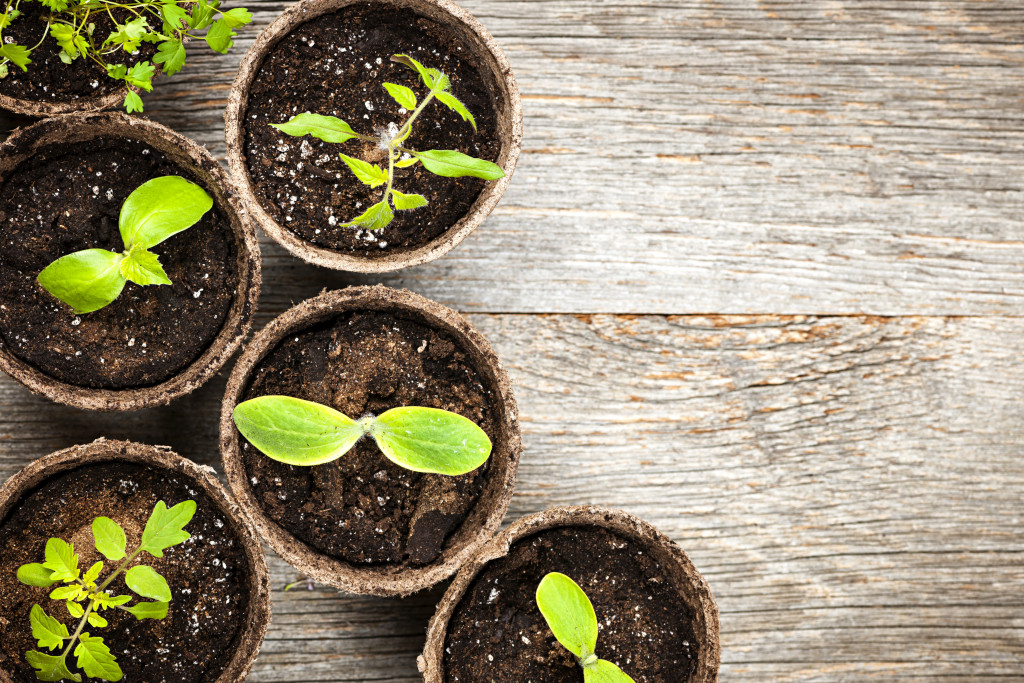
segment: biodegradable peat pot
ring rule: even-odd
[[[536,588],[545,574],[556,571],[567,574],[583,588],[594,604],[601,627],[596,654],[617,664],[638,683],[711,683],[716,681],[720,658],[718,609],[705,580],[677,545],[648,523],[626,512],[589,506],[556,508],[520,519],[483,547],[461,570],[445,594],[429,626],[425,650],[418,662],[425,683],[464,681],[582,683],[584,674],[573,656],[556,642],[535,603]]]
[[[25,586],[17,581],[16,572],[20,564],[42,561],[47,538],[54,537],[73,543],[83,571],[101,558],[95,549],[91,523],[98,516],[108,516],[124,528],[130,548],[137,547],[146,521],[159,499],[172,506],[185,500],[196,500],[197,512],[186,528],[192,539],[165,551],[162,560],[143,553],[139,559],[167,578],[173,595],[168,616],[162,620],[137,621],[133,615],[112,608],[101,613],[110,623],[103,629],[88,628],[92,635],[102,637],[115,655],[127,681],[175,681],[181,683],[233,683],[244,679],[260,649],[269,621],[269,579],[262,548],[254,529],[239,511],[210,468],[200,466],[163,447],[100,439],[90,444],[72,447],[38,459],[0,487],[0,600],[4,606],[0,627],[0,683],[27,683],[37,680],[23,653],[38,648],[31,634],[29,615],[32,604],[40,604],[49,614],[74,629],[78,621],[69,616],[61,603],[48,599],[49,589]],[[127,594],[122,575],[110,586]]]
[[[261,33],[242,62],[230,94],[225,119],[229,166],[247,209],[266,232],[296,256],[319,266],[357,272],[386,272],[435,260],[456,246],[487,217],[507,187],[519,156],[522,136],[522,114],[518,88],[506,57],[486,29],[470,14],[449,0],[306,0],[291,7]],[[418,166],[397,172],[396,190],[425,194],[430,204],[413,211],[398,211],[392,225],[373,232],[341,226],[380,199],[383,190],[364,187],[340,160],[339,152],[375,162],[386,154],[373,143],[353,140],[341,145],[308,137],[292,138],[269,126],[306,111],[342,118],[369,136],[406,118],[381,85],[386,81],[410,87],[422,98],[424,88],[413,71],[389,60],[395,53],[406,53],[453,76],[452,93],[463,100],[478,122],[479,134],[439,102],[430,104],[419,117],[408,144],[417,149],[454,149],[497,163],[505,172],[504,178],[487,182],[474,178],[440,178]]]
[[[260,257],[255,231],[231,193],[224,171],[204,148],[165,127],[143,118],[110,113],[70,115],[42,121],[16,132],[0,145],[0,217],[4,221],[5,239],[0,242],[0,368],[32,390],[60,403],[95,410],[131,410],[164,404],[199,387],[221,368],[247,334],[260,290]],[[98,311],[79,316],[40,287],[35,276],[54,259],[81,249],[98,247],[120,252],[123,248],[116,223],[123,200],[143,182],[159,175],[180,175],[202,186],[214,198],[214,207],[194,227],[154,247],[174,285],[141,287],[128,282],[118,299]]]
[[[325,292],[290,309],[270,323],[247,345],[229,380],[221,413],[221,450],[229,484],[243,511],[250,516],[265,538],[283,558],[312,579],[350,592],[386,596],[407,595],[447,578],[498,529],[513,492],[521,449],[517,410],[509,379],[487,341],[463,318],[451,310],[408,291],[376,286]],[[354,418],[399,406],[418,405],[456,411],[480,424],[494,445],[489,461],[473,472],[457,477],[416,474],[389,462],[371,439],[365,439],[336,461],[314,467],[294,467],[269,459],[239,435],[231,416],[239,402],[267,394],[283,394],[327,404]]]

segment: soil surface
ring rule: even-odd
[[[535,590],[546,573],[562,572],[578,583],[593,602],[599,623],[597,655],[614,663],[638,683],[683,683],[691,680],[697,661],[696,640],[691,626],[693,615],[658,564],[631,541],[605,529],[594,527],[563,527],[542,532],[514,543],[507,556],[489,563],[471,585],[449,621],[443,665],[448,683],[527,683],[583,683],[584,677],[576,658],[556,641],[535,603]]]
[[[43,102],[67,102],[106,94],[123,87],[123,82],[109,78],[103,68],[81,56],[70,64],[64,64],[58,56],[61,50],[52,36],[47,36],[39,46],[32,51],[31,61],[26,72],[13,64],[9,64],[9,75],[0,81],[0,93],[19,99]],[[44,14],[49,12],[39,1],[20,2],[19,10],[23,13],[3,30],[4,41],[29,47],[35,46],[43,37],[45,26]],[[113,22],[102,13],[97,13],[91,20],[96,26],[95,36],[102,36],[100,43],[113,29]],[[149,44],[142,44],[139,55],[130,56],[125,53],[123,62],[128,66],[149,58],[156,48]],[[115,15],[122,21],[129,15],[123,10],[114,10]]]
[[[196,178],[155,149],[136,141],[103,138],[70,146],[52,146],[23,163],[0,187],[0,218],[5,230],[0,245],[0,337],[13,354],[48,375],[66,383],[92,388],[121,389],[155,385],[174,376],[203,354],[223,327],[238,287],[237,247],[228,219],[215,207],[196,224],[153,248],[173,284],[143,287],[129,282],[116,300],[100,310],[79,316],[41,287],[35,279],[40,271],[59,257],[90,247],[124,251],[117,224],[121,206],[129,194],[146,180],[165,175],[180,175],[194,182]]]
[[[372,189],[360,183],[339,157],[339,153],[386,166],[386,153],[375,143],[353,139],[343,144],[327,143],[311,137],[293,138],[269,126],[306,111],[345,119],[358,132],[371,136],[403,123],[408,116],[381,86],[386,82],[408,86],[421,102],[426,90],[415,71],[389,60],[393,54],[409,54],[429,68],[439,68],[452,79],[452,94],[462,100],[477,122],[479,133],[454,112],[434,100],[417,119],[407,146],[417,150],[450,149],[495,162],[502,148],[497,132],[497,108],[482,74],[469,58],[468,50],[445,27],[411,11],[363,3],[350,6],[297,27],[268,54],[252,83],[245,120],[244,149],[256,196],[270,217],[303,239],[318,246],[370,257],[407,250],[426,244],[456,223],[470,208],[486,182],[475,178],[445,178],[429,173],[420,165],[396,171],[395,190],[424,195],[430,204],[412,211],[398,211],[389,227],[373,232],[342,226],[381,199],[384,188]]]
[[[103,637],[125,674],[124,681],[138,683],[209,683],[218,677],[233,655],[237,640],[246,625],[249,568],[241,540],[232,532],[226,517],[213,500],[186,477],[172,471],[123,462],[87,465],[49,479],[27,496],[0,528],[0,668],[24,683],[36,681],[33,669],[25,661],[24,652],[38,648],[31,634],[29,612],[36,603],[73,631],[79,621],[71,617],[63,603],[48,599],[50,589],[25,586],[16,580],[17,567],[25,563],[43,561],[47,538],[54,537],[73,543],[83,571],[102,558],[95,550],[91,524],[95,516],[109,516],[126,530],[129,548],[137,548],[148,517],[159,499],[170,506],[189,499],[197,501],[197,513],[186,528],[193,538],[164,552],[162,560],[144,553],[133,564],[147,563],[168,580],[173,596],[166,619],[137,621],[131,614],[115,609],[100,612],[110,626],[86,629],[94,636]],[[111,585],[119,594],[132,594],[124,585],[123,574]],[[108,576],[116,564],[108,562],[100,578]]]
[[[473,472],[456,477],[411,472],[388,461],[371,438],[366,438],[338,460],[316,467],[297,467],[270,460],[241,437],[243,462],[255,497],[268,516],[293,535],[324,554],[358,565],[423,565],[434,561],[475,503],[486,485],[491,460]],[[273,394],[292,396],[329,405],[354,419],[401,406],[425,406],[457,412],[478,424],[494,442],[498,434],[493,394],[485,388],[467,354],[450,337],[401,314],[356,311],[342,314],[326,323],[288,337],[258,365],[244,399]]]

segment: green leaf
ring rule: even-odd
[[[5,58],[9,60],[24,71],[27,71],[27,67],[32,61],[29,57],[31,50],[27,47],[10,43],[12,44],[4,44],[0,45],[0,58]]]
[[[81,676],[68,670],[65,657],[56,655],[50,655],[35,651],[28,651],[26,655],[26,660],[36,671],[37,679],[43,681],[60,681],[66,679],[80,683]]]
[[[205,29],[212,23],[215,12],[215,8],[204,0],[198,0],[192,8],[191,14],[186,21],[193,28],[199,30]]]
[[[598,659],[594,664],[584,667],[584,683],[636,683],[633,679],[622,671],[614,664],[605,660]]]
[[[57,581],[71,582],[80,577],[79,562],[79,557],[74,551],[74,545],[57,538],[49,538],[45,548],[45,560],[43,565],[53,571],[51,578]]]
[[[167,0],[161,6],[161,14],[164,21],[171,29],[167,32],[184,30],[184,27],[188,25],[189,16],[186,11],[172,0]]]
[[[144,61],[136,64],[131,67],[124,78],[129,85],[139,88],[149,93],[152,89],[152,77],[155,72],[155,68],[149,61]]]
[[[120,681],[123,674],[115,659],[108,648],[104,643],[103,638],[93,637],[86,631],[80,635],[80,644],[74,649],[74,654],[77,658],[77,666],[83,670],[87,676],[113,682]]]
[[[344,154],[339,154],[344,163],[348,166],[355,176],[363,183],[373,188],[377,187],[388,182],[388,173],[379,166],[356,158],[350,157]]]
[[[163,64],[163,72],[168,75],[173,75],[182,69],[185,64],[186,58],[186,51],[182,42],[177,39],[172,39],[161,42],[158,46],[158,51],[153,57],[153,62],[157,64]]]
[[[108,626],[108,621],[97,613],[92,611],[87,618],[88,623],[92,626],[98,628],[103,628]]]
[[[213,206],[213,200],[203,188],[178,176],[163,176],[147,181],[132,192],[122,207],[119,219],[119,230],[127,250],[131,251],[137,246],[148,249],[197,223]]]
[[[142,41],[143,36],[147,33],[149,28],[148,23],[145,17],[138,17],[122,25],[118,25],[116,31],[112,32],[104,42],[105,45],[109,44],[122,47],[124,51],[130,54],[135,52]]]
[[[475,131],[478,129],[473,116],[461,101],[449,93],[445,92],[435,92],[436,99],[460,115],[464,121],[470,122]]]
[[[83,582],[87,584],[95,582],[104,566],[102,561],[96,561],[90,568],[83,577]]]
[[[74,27],[66,24],[53,23],[50,27],[50,34],[69,58],[69,61],[77,58],[80,54],[85,52],[88,48],[88,42],[86,37],[77,32]]]
[[[143,102],[140,96],[135,92],[129,89],[127,92],[124,103],[125,109],[129,113],[143,112]]]
[[[79,314],[89,313],[104,307],[118,297],[126,282],[120,272],[119,265],[123,256],[103,249],[88,249],[64,256],[54,261],[38,274],[37,279],[41,286],[54,296],[70,306]]]
[[[59,586],[51,591],[49,597],[53,600],[69,600],[67,599],[77,600],[79,597],[81,589],[76,583],[71,585]]]
[[[244,8],[234,8],[230,10],[222,13],[222,19],[234,28],[251,23],[252,21],[252,15],[250,11]]]
[[[591,602],[582,589],[569,577],[560,573],[549,573],[541,581],[536,592],[537,605],[557,640],[568,650],[583,661],[595,652],[598,630],[597,618]]]
[[[138,565],[128,570],[125,575],[125,581],[129,588],[140,596],[163,602],[168,602],[173,598],[167,582],[162,576],[150,567],[145,565]]]
[[[125,604],[132,600],[131,596],[123,595],[122,596],[110,597],[107,593],[103,592],[92,596],[98,608],[107,609]]]
[[[120,267],[121,273],[125,278],[139,285],[171,285],[172,283],[160,263],[157,255],[137,245],[121,263]]]
[[[320,465],[337,459],[349,450],[365,434],[362,425],[334,409],[317,403],[286,396],[264,396],[245,401],[237,405],[233,412],[233,419],[240,433],[257,449],[272,459],[288,464],[302,466]]]
[[[394,164],[396,168],[407,168],[419,163],[419,159],[415,157],[412,157],[407,159],[401,160],[398,161]]]
[[[398,84],[388,83],[384,83],[383,86],[387,91],[400,106],[410,111],[415,109],[417,105],[417,99],[414,92],[410,88]]]
[[[122,527],[110,518],[101,516],[94,519],[92,526],[95,548],[110,561],[119,561],[125,557],[127,541],[126,535]]]
[[[68,610],[72,617],[76,618],[80,618],[84,615],[85,611],[83,607],[79,603],[69,600],[68,599],[65,603]]]
[[[400,407],[389,410],[374,419],[370,432],[387,458],[395,463],[412,471],[434,473],[456,476],[472,471],[483,464],[491,453],[491,442],[485,432],[472,421],[458,414],[439,409],[422,407]]]
[[[48,588],[58,581],[52,578],[53,571],[38,563],[30,563],[20,566],[17,572],[17,579],[25,585]]]
[[[157,503],[147,523],[143,533],[140,549],[145,551],[158,558],[163,557],[162,551],[166,549],[184,542],[192,536],[183,530],[193,517],[197,507],[195,501],[188,500],[180,503],[169,509],[162,500]]]
[[[48,615],[37,603],[30,611],[30,620],[33,636],[37,641],[39,647],[54,650],[61,648],[69,634],[67,627],[56,619]]]
[[[330,143],[342,143],[359,136],[348,123],[335,117],[309,113],[300,113],[284,123],[270,125],[290,136],[300,137],[307,134]]]
[[[434,85],[435,94],[442,91],[446,91],[450,88],[451,82],[447,75],[435,68],[428,68],[427,71],[433,81]]]
[[[425,152],[418,152],[417,156],[427,170],[437,175],[448,177],[458,177],[469,176],[492,180],[500,178],[505,175],[502,169],[494,163],[469,156],[453,150],[430,150]]]
[[[168,610],[168,602],[143,602],[124,609],[134,615],[138,620],[149,619],[163,619],[167,616]]]
[[[216,52],[224,54],[233,46],[233,38],[235,34],[233,28],[238,24],[233,24],[233,20],[222,17],[213,24],[208,31],[205,38],[210,48]]]
[[[349,227],[360,227],[369,230],[374,230],[381,229],[390,224],[394,216],[393,210],[386,199],[373,205],[362,214],[343,225]]]
[[[423,82],[429,89],[434,90],[435,86],[434,80],[427,68],[409,55],[401,54],[396,54],[391,56],[391,61],[405,65],[417,71]]]
[[[408,210],[418,208],[428,204],[427,199],[419,194],[405,194],[392,189],[392,196],[395,208],[401,210]]]
[[[108,76],[116,80],[122,80],[127,74],[127,67],[122,64],[108,64],[106,68]]]

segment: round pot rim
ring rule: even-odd
[[[41,101],[14,97],[0,93],[0,108],[19,114],[27,116],[42,117],[76,113],[89,113],[98,112],[114,108],[125,98],[127,90],[125,85],[106,94],[83,97],[76,100],[57,102]]]
[[[303,0],[289,8],[261,32],[242,60],[231,89],[225,114],[225,135],[230,175],[246,208],[263,230],[292,254],[314,265],[350,272],[383,273],[422,264],[440,258],[458,245],[484,221],[494,208],[509,185],[520,154],[523,131],[523,114],[518,84],[504,53],[492,35],[473,15],[450,0],[370,0],[375,3],[414,8],[428,6],[437,14],[445,15],[449,23],[460,24],[479,39],[484,58],[493,61],[508,101],[507,120],[507,131],[501,135],[503,160],[499,163],[505,173],[504,177],[487,183],[468,212],[446,231],[420,247],[376,258],[367,258],[313,245],[281,225],[265,211],[256,196],[245,159],[244,142],[245,118],[250,87],[268,52],[297,25],[363,0]]]
[[[215,683],[232,683],[245,679],[261,648],[270,620],[270,584],[269,573],[258,534],[246,516],[242,514],[210,467],[200,465],[177,454],[169,447],[100,438],[91,443],[72,446],[39,458],[8,479],[0,488],[0,523],[6,518],[11,509],[25,495],[51,477],[91,464],[114,461],[126,461],[179,472],[193,480],[218,505],[241,542],[250,566],[249,577],[248,618],[244,620],[234,653]],[[0,683],[10,683],[14,680],[6,670],[0,669]]]
[[[59,128],[95,129],[99,126],[108,126],[116,131],[103,133],[109,137],[142,140],[155,147],[154,138],[166,144],[164,151],[173,148],[191,162],[188,166],[171,159],[179,166],[208,179],[205,189],[213,196],[215,204],[226,217],[231,226],[238,254],[238,283],[231,308],[220,330],[202,354],[173,376],[155,385],[120,389],[94,389],[64,382],[53,377],[18,357],[0,340],[0,369],[31,390],[56,402],[88,410],[116,411],[135,410],[166,404],[195,390],[218,372],[239,346],[250,329],[260,290],[261,276],[260,250],[254,227],[237,199],[223,169],[204,147],[155,121],[118,112],[71,114],[45,119],[18,130],[0,144],[0,156],[23,153],[22,148]],[[4,181],[5,172],[0,171],[0,182]]]
[[[228,381],[222,405],[220,427],[220,449],[228,483],[242,511],[248,515],[269,545],[287,562],[313,580],[352,593],[390,597],[405,596],[434,585],[454,574],[463,563],[498,530],[513,494],[521,451],[518,411],[509,378],[488,341],[457,312],[411,292],[376,285],[326,291],[293,307],[273,320],[252,339],[238,360]],[[435,561],[423,566],[359,566],[321,553],[293,535],[268,516],[252,493],[241,456],[239,434],[232,420],[232,411],[249,384],[253,370],[284,337],[349,310],[381,310],[404,311],[420,316],[424,324],[440,329],[455,338],[473,358],[474,364],[494,393],[493,403],[501,436],[496,438],[491,457],[492,467],[487,486]]]
[[[720,626],[717,605],[706,581],[683,550],[672,540],[649,523],[625,511],[597,506],[561,506],[526,516],[513,523],[484,546],[462,568],[445,593],[429,623],[425,648],[417,661],[424,683],[442,683],[446,680],[443,661],[445,642],[450,618],[473,581],[489,563],[506,556],[514,543],[546,530],[568,526],[596,526],[609,529],[659,554],[661,563],[673,562],[681,573],[684,586],[691,594],[683,596],[695,611],[695,633],[701,645],[700,657],[694,683],[713,683],[717,680],[721,654],[719,638]]]

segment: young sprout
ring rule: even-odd
[[[252,14],[242,7],[223,12],[220,8],[220,0],[119,0],[38,0],[46,9],[42,18],[46,23],[41,40],[31,47],[13,43],[11,38],[3,38],[2,31],[21,15],[20,4],[32,0],[6,0],[6,7],[0,15],[0,80],[8,75],[11,63],[25,72],[33,61],[30,56],[49,36],[58,44],[60,60],[67,65],[80,58],[93,62],[103,68],[108,76],[129,86],[124,105],[129,113],[143,111],[143,104],[137,90],[151,91],[155,64],[163,64],[163,72],[170,76],[181,70],[186,60],[186,44],[198,38],[197,32],[206,30],[205,41],[215,52],[226,53],[233,44],[234,29],[251,22]],[[151,61],[141,61],[128,65],[143,42],[157,44],[157,52]],[[110,18],[115,25],[107,36],[97,33],[96,19]],[[124,24],[118,23],[111,10],[121,10],[128,19]]]
[[[402,124],[393,124],[377,137],[356,133],[348,123],[335,117],[309,113],[298,114],[285,123],[270,125],[291,136],[309,135],[330,143],[343,143],[354,138],[374,143],[386,150],[387,168],[342,154],[341,158],[358,180],[372,188],[386,185],[382,199],[344,225],[372,230],[382,229],[392,222],[395,210],[410,210],[427,205],[427,199],[419,194],[406,194],[395,189],[395,168],[409,168],[421,162],[427,171],[446,178],[470,176],[492,181],[504,176],[503,170],[496,164],[452,150],[436,150],[418,151],[405,145],[416,119],[432,101],[436,100],[457,113],[476,130],[475,119],[462,102],[450,93],[451,79],[439,70],[426,67],[408,55],[396,54],[390,59],[416,70],[428,92],[420,102],[411,88],[392,83],[384,83],[383,87],[403,109],[411,112]]]
[[[75,313],[84,314],[103,308],[117,298],[129,280],[139,285],[170,285],[171,281],[163,269],[156,254],[148,250],[198,222],[212,208],[213,200],[202,188],[178,176],[164,176],[147,181],[131,193],[122,206],[119,218],[119,229],[125,251],[119,253],[97,248],[83,250],[58,258],[38,274],[38,282],[51,294],[73,308]]]
[[[111,562],[119,562],[115,570],[101,581],[104,563],[98,560],[83,574],[73,544],[52,537],[46,542],[44,563],[23,564],[17,571],[17,579],[25,585],[48,588],[62,583],[49,594],[51,599],[64,601],[67,611],[80,621],[72,634],[66,625],[51,616],[38,604],[33,605],[30,614],[32,633],[40,648],[61,651],[55,655],[33,650],[26,653],[26,660],[35,669],[38,680],[49,681],[71,680],[79,683],[83,677],[69,669],[67,658],[73,653],[78,668],[88,677],[114,682],[122,679],[122,672],[104,639],[84,630],[87,625],[97,629],[107,627],[108,621],[99,612],[110,609],[118,609],[131,613],[137,620],[166,618],[172,595],[166,580],[149,566],[140,564],[124,570],[144,551],[157,558],[163,557],[163,551],[187,540],[192,536],[184,530],[196,511],[197,504],[189,499],[169,509],[163,501],[157,503],[145,526],[139,546],[131,554],[127,554],[127,538],[123,528],[110,518],[98,516],[92,523],[95,549]],[[133,598],[128,595],[114,595],[110,585],[123,572],[126,586],[140,597],[150,599],[125,607]]]
[[[582,589],[569,577],[560,573],[549,573],[541,580],[536,593],[536,602],[549,627],[557,640],[577,658],[583,670],[585,683],[636,683],[612,662],[600,659],[595,654],[598,635],[598,621],[591,601]]]
[[[357,421],[332,408],[318,403],[285,396],[264,396],[242,402],[233,410],[233,419],[240,433],[257,449],[274,460],[297,466],[321,465],[335,460],[345,454],[365,435],[370,435],[389,460],[411,471],[455,476],[464,474],[481,466],[491,453],[491,443],[485,432],[469,419],[445,410],[421,407],[399,407],[388,410],[378,416],[368,415]]]

